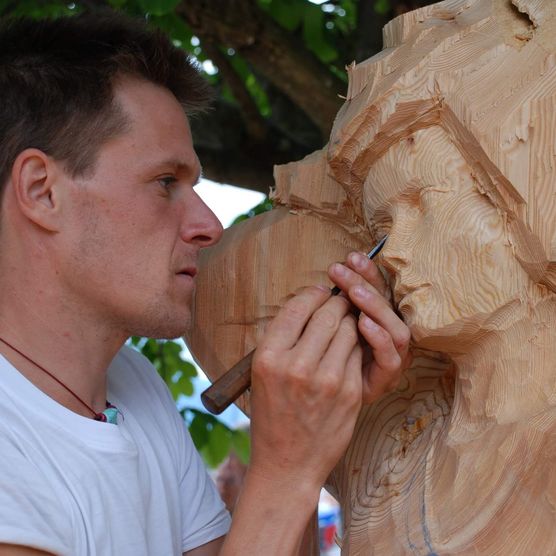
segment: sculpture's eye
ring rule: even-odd
[[[374,237],[376,241],[381,240],[385,235],[389,234],[392,227],[392,217],[386,211],[376,212],[375,217],[370,230]]]

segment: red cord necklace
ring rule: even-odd
[[[48,375],[57,382],[71,394],[84,406],[92,413],[94,420],[106,422],[107,418],[106,414],[102,412],[97,412],[82,399],[59,379],[54,375],[11,344],[4,339],[0,337],[0,341],[1,341],[17,353]],[[116,409],[113,405],[106,401],[106,407],[107,409],[111,408]]]

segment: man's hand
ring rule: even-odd
[[[310,483],[316,488],[320,487],[350,440],[361,403],[362,375],[362,350],[358,343],[356,322],[350,311],[350,303],[342,296],[332,297],[327,287],[309,287],[289,300],[269,325],[257,349],[253,360],[251,408],[252,412],[252,451],[251,470],[269,478],[281,476],[291,484]]]
[[[234,511],[232,526],[221,551],[222,555],[294,555],[297,551],[306,525],[317,505],[321,487],[350,440],[361,403],[362,379],[362,349],[358,342],[357,323],[350,311],[350,303],[341,296],[332,297],[330,288],[310,286],[288,301],[268,326],[253,357],[251,404],[251,462],[245,477],[244,488]]]
[[[371,403],[397,387],[403,371],[409,367],[411,360],[409,350],[410,330],[394,311],[389,301],[389,291],[383,276],[376,264],[363,254],[355,252],[349,255],[345,264],[335,263],[329,269],[330,277],[345,293],[356,307],[361,310],[358,325],[359,331],[368,344],[364,356],[363,379],[363,403]]]
[[[335,296],[325,287],[307,287],[288,301],[268,326],[254,355],[252,369],[251,420],[252,455],[242,494],[236,507],[231,530],[221,551],[222,555],[295,554],[308,519],[316,507],[321,486],[349,444],[362,403],[374,401],[397,385],[402,372],[409,363],[409,331],[393,310],[386,298],[387,287],[376,265],[360,254],[351,254],[346,265],[333,265],[330,270],[331,279],[344,291],[344,295]],[[353,315],[353,304],[362,311],[358,321]]]
[[[361,403],[371,403],[396,387],[403,371],[410,363],[409,346],[410,332],[387,300],[388,288],[376,264],[360,253],[350,253],[345,264],[334,264],[329,268],[330,277],[344,291],[343,295],[332,297],[328,288],[307,288],[288,301],[268,327],[255,353],[252,372],[252,469],[270,475],[291,474],[292,479],[324,481],[350,440]],[[357,321],[353,316],[351,303],[362,312]]]

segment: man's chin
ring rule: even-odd
[[[191,316],[189,312],[185,315],[176,315],[171,317],[167,314],[165,318],[155,319],[145,319],[136,329],[136,331],[131,335],[142,336],[155,339],[177,339],[183,337],[189,330],[191,326]]]
[[[167,332],[162,331],[158,331],[150,334],[142,334],[142,336],[154,339],[175,340],[183,338],[187,334],[187,329],[179,332],[174,331],[176,330],[172,330]]]

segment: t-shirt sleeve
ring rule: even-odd
[[[70,555],[72,542],[71,535],[71,521],[65,513],[63,504],[40,470],[5,437],[0,436],[0,543],[23,545],[59,555]]]
[[[207,543],[226,534],[230,528],[231,518],[218,492],[215,484],[209,475],[201,458],[195,448],[189,433],[184,424],[184,431],[186,451],[185,465],[182,471],[182,476],[180,482],[180,498],[182,502],[183,530],[182,551],[187,551]]]
[[[137,352],[128,349],[123,352],[133,366],[137,366],[143,377],[150,382],[146,390],[149,394],[149,402],[152,406],[155,395],[160,400],[161,410],[167,420],[168,426],[163,427],[168,439],[168,449],[175,463],[178,483],[182,537],[182,552],[194,549],[226,534],[230,528],[231,518],[218,492],[214,481],[210,478],[205,465],[195,447],[186,424],[176,407],[173,399],[167,387],[149,361]],[[156,417],[160,421],[160,414]]]

